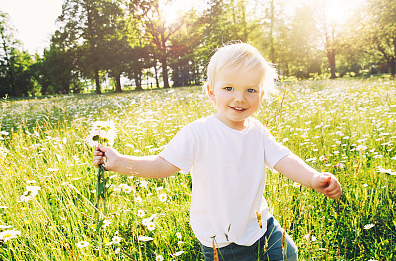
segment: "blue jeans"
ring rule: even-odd
[[[294,242],[286,232],[285,234],[284,243],[284,247],[282,247],[282,239],[284,231],[276,219],[271,215],[267,222],[267,230],[263,237],[262,237],[251,246],[241,246],[234,243],[217,249],[219,260],[230,261],[296,261],[298,256],[297,253],[297,248]],[[201,247],[205,261],[214,261],[213,252],[213,248],[204,246],[201,243]]]

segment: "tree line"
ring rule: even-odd
[[[123,87],[120,79],[131,79],[136,90],[142,90],[144,77],[152,79],[155,88],[185,86],[201,84],[205,77],[205,68],[215,48],[230,41],[249,42],[258,48],[277,68],[283,78],[293,77],[301,79],[314,78],[333,78],[346,76],[363,76],[381,73],[390,73],[394,78],[396,71],[396,3],[392,0],[367,0],[365,4],[356,9],[347,22],[341,24],[326,17],[327,1],[323,0],[312,1],[298,7],[292,15],[285,12],[287,1],[282,0],[256,1],[238,0],[209,0],[204,10],[192,9],[182,14],[175,20],[170,20],[163,8],[161,0],[64,0],[61,14],[57,20],[58,29],[52,35],[50,44],[41,55],[30,55],[13,35],[15,31],[6,13],[0,11],[0,96],[26,96],[77,93],[85,91],[87,83],[92,84],[97,94],[102,92],[103,79],[111,78],[116,92],[121,92]],[[168,0],[165,4],[171,4],[172,0]]]

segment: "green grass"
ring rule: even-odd
[[[161,180],[146,180],[139,178],[131,178],[109,173],[112,193],[107,201],[107,217],[101,217],[112,222],[99,233],[99,241],[95,242],[95,226],[93,218],[96,180],[96,170],[92,165],[92,149],[85,144],[84,139],[94,120],[114,119],[119,131],[114,147],[122,153],[139,156],[158,153],[184,124],[214,113],[214,108],[198,87],[118,94],[67,96],[33,100],[2,101],[1,127],[2,133],[0,164],[0,225],[13,227],[2,231],[13,229],[22,232],[18,237],[0,243],[0,260],[155,260],[159,254],[166,260],[202,260],[199,244],[189,227],[189,215],[191,180],[189,175],[181,174]],[[379,171],[379,167],[396,172],[396,154],[394,148],[396,136],[396,83],[387,79],[294,82],[281,84],[279,95],[270,102],[264,102],[254,117],[266,124],[276,138],[318,170],[335,173],[342,184],[344,192],[340,200],[331,200],[307,188],[293,186],[293,182],[276,173],[269,173],[265,194],[274,215],[296,242],[301,260],[392,260],[396,259],[395,176]],[[32,184],[41,188],[33,200],[20,203],[20,197],[33,180]],[[154,214],[155,229],[150,231],[142,222]],[[119,190],[119,184],[126,184],[134,188],[130,194]],[[123,238],[119,244],[106,245],[115,235]],[[153,237],[153,241],[143,242],[138,240],[139,236]],[[78,248],[76,244],[83,241],[90,242],[86,248]],[[166,193],[167,201],[161,202],[158,195]],[[138,216],[138,210],[144,210],[144,217]],[[374,224],[371,229],[363,229],[367,224]],[[357,150],[359,145],[365,145],[365,149]],[[173,256],[180,251],[185,251],[179,256]],[[134,201],[139,197],[143,198],[141,202]],[[147,188],[142,181],[148,181]]]

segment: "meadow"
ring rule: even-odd
[[[113,146],[122,153],[134,155],[149,155],[158,153],[185,124],[216,111],[199,86],[117,94],[64,96],[25,100],[2,100],[0,143],[0,260],[203,260],[199,245],[189,226],[189,212],[191,188],[191,177],[187,174],[180,174],[161,180],[130,178],[108,172],[110,194],[107,199],[103,226],[95,240],[94,202],[97,170],[92,164],[92,149],[84,140],[94,121],[113,119],[119,132]],[[260,120],[278,140],[316,169],[336,174],[342,184],[343,194],[339,200],[333,200],[269,171],[265,194],[272,212],[295,241],[299,249],[300,260],[396,260],[396,221],[395,216],[396,186],[396,82],[388,79],[364,80],[350,80],[316,81],[279,83],[279,94],[268,102],[264,101],[254,117]]]

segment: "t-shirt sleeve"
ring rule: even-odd
[[[264,152],[265,157],[265,161],[266,167],[267,167],[272,171],[274,171],[274,167],[279,160],[291,153],[290,149],[289,149],[283,145],[277,142],[273,136],[269,131],[269,130],[265,128],[264,131],[264,146],[265,154]]]
[[[195,150],[195,144],[192,132],[188,124],[181,129],[165,147],[163,151],[159,153],[160,158],[161,157],[181,170],[182,173],[188,173],[192,167],[194,162]]]

